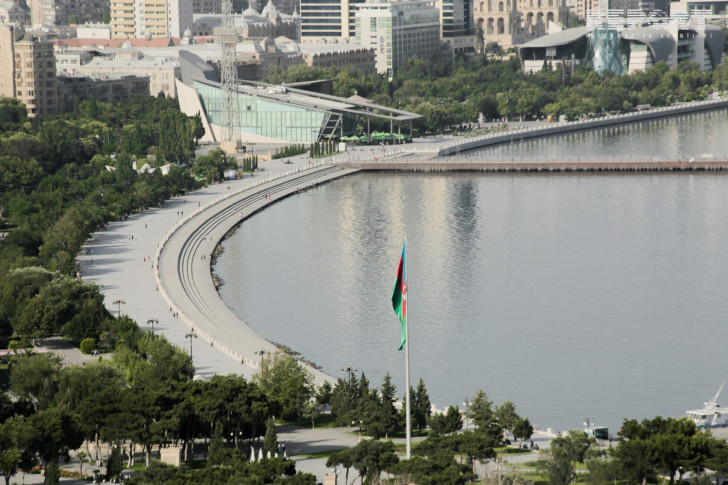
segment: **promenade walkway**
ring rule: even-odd
[[[127,314],[144,329],[162,333],[171,342],[192,352],[197,378],[208,378],[216,374],[238,374],[250,378],[256,372],[261,350],[274,351],[275,347],[239,320],[218,296],[210,275],[210,255],[224,234],[243,219],[266,205],[300,190],[352,172],[329,165],[314,167],[306,157],[295,157],[290,165],[278,160],[262,162],[266,170],[254,176],[211,186],[168,201],[162,206],[111,224],[107,229],[96,233],[87,242],[78,257],[81,274],[84,280],[99,284],[108,309],[114,314]],[[323,373],[311,369],[320,384],[326,377]],[[187,337],[194,328],[195,337]]]

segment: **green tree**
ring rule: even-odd
[[[5,478],[6,485],[9,485],[11,477],[17,472],[18,467],[23,459],[23,455],[29,451],[27,445],[32,432],[28,425],[26,418],[22,416],[13,416],[6,420],[0,418],[0,472]]]
[[[123,468],[121,452],[119,444],[114,444],[110,455],[107,461],[106,474],[106,480],[118,479],[120,476]]]
[[[27,108],[22,102],[15,98],[0,97],[0,133],[12,131],[16,130],[22,126],[27,120]]]
[[[554,438],[551,443],[551,448],[563,448],[566,452],[570,460],[577,464],[583,463],[588,456],[589,452],[599,448],[594,437],[587,435],[586,431],[572,430],[565,436]]]
[[[475,473],[475,465],[476,461],[481,463],[488,459],[495,458],[496,455],[494,449],[496,442],[479,432],[466,431],[456,436],[458,441],[457,450],[462,454],[467,457],[468,462],[471,463],[473,475]]]
[[[469,418],[475,425],[479,432],[487,435],[492,439],[499,441],[502,436],[502,430],[497,420],[496,414],[493,408],[493,403],[482,389],[477,391],[470,403],[467,412]]]
[[[656,465],[657,459],[655,450],[652,444],[648,440],[638,439],[621,440],[616,447],[610,449],[610,455],[618,468],[620,477],[630,484],[651,483],[656,483]]]
[[[358,420],[358,414],[359,402],[361,398],[359,380],[353,371],[349,371],[346,379],[339,378],[332,392],[331,401],[331,412],[336,418],[337,425],[341,426],[345,426],[349,424],[354,420]]]
[[[236,164],[234,158],[228,158],[226,154],[220,149],[213,149],[208,154],[197,157],[193,164],[193,172],[199,177],[205,178],[208,183],[212,183],[223,179],[225,170],[235,168]]]
[[[329,406],[331,402],[333,391],[333,389],[330,382],[327,380],[320,386],[316,392],[315,397],[316,403],[322,406]]]
[[[267,421],[266,426],[266,431],[263,445],[263,449],[266,454],[271,454],[271,456],[276,455],[278,448],[278,442],[277,435],[274,422],[272,418]]]
[[[506,401],[495,409],[496,419],[503,430],[513,431],[516,424],[520,419],[520,418],[516,411],[516,405],[511,401]]]
[[[556,447],[549,450],[549,458],[543,462],[543,466],[549,478],[552,485],[569,485],[572,481],[576,479],[575,465],[569,456],[567,450],[562,447]]]
[[[515,439],[528,440],[533,435],[534,429],[530,422],[528,418],[519,418],[516,422],[514,426],[512,431]]]
[[[222,426],[218,425],[215,428],[212,438],[210,442],[208,457],[208,462],[211,466],[216,467],[222,465],[227,455],[227,451],[222,433]]]
[[[58,377],[61,367],[60,359],[52,355],[44,354],[30,354],[18,358],[10,370],[10,386],[13,392],[20,397],[32,401],[36,409],[44,410],[50,407],[58,387]]]
[[[483,51],[488,61],[492,62],[503,57],[505,53],[504,49],[495,41],[490,41],[484,45]]]
[[[449,407],[446,413],[434,413],[429,417],[428,422],[431,434],[440,436],[450,434],[459,431],[463,426],[462,416],[457,406],[449,406]]]
[[[399,427],[400,422],[398,413],[394,405],[396,401],[396,386],[392,383],[391,374],[387,373],[380,388],[380,406],[378,416],[378,421],[386,439],[388,439],[390,433],[395,432]]]
[[[272,354],[268,353],[261,358],[260,369],[252,378],[278,407],[283,418],[290,421],[301,417],[313,391],[313,378],[310,372],[302,367],[295,358],[285,353],[278,351]]]
[[[350,454],[352,466],[359,471],[359,476],[364,484],[379,484],[382,471],[386,470],[398,463],[399,459],[395,452],[394,444],[390,441],[383,441],[368,439],[360,442],[347,452]]]
[[[111,363],[104,361],[99,361],[83,366],[72,366],[64,368],[58,373],[57,388],[53,404],[57,406],[67,407],[77,413],[81,417],[85,438],[95,442],[96,455],[94,459],[99,460],[98,449],[101,429],[107,424],[109,417],[120,412],[119,395],[125,387],[125,381],[120,371]]]
[[[83,430],[81,421],[79,416],[63,408],[50,408],[40,411],[28,418],[28,423],[32,433],[29,448],[35,451],[49,464],[48,467],[52,472],[54,465],[57,469],[57,461],[60,456],[67,456],[69,451],[78,448],[83,441]],[[46,482],[53,479],[54,475],[49,472],[46,476]]]
[[[412,410],[411,408],[413,424],[418,430],[422,430],[427,424],[428,420],[431,415],[431,403],[423,379],[420,377],[417,389],[409,391],[412,397],[413,395]]]

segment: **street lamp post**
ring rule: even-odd
[[[193,338],[197,338],[197,336],[193,329],[191,332],[186,334],[185,337],[190,339],[190,354],[191,360],[193,355],[192,352],[192,346]]]
[[[468,430],[468,426],[469,408],[469,401],[467,397],[466,396],[464,403],[464,404],[466,408],[465,418],[466,430]]]
[[[154,325],[159,323],[160,322],[156,319],[148,319],[147,323],[150,324],[151,324],[152,332],[153,334],[154,332]]]
[[[122,299],[117,299],[112,303],[118,305],[118,308],[117,319],[120,319],[120,308],[122,304],[126,304],[126,302]]]
[[[346,373],[350,380],[353,374],[357,372],[357,369],[356,369],[351,366],[347,366],[343,368],[342,367],[341,371]]]

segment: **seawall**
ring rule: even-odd
[[[440,157],[452,155],[464,151],[520,140],[561,134],[578,131],[601,128],[628,123],[716,109],[728,108],[728,98],[719,98],[710,100],[685,103],[624,114],[603,116],[599,118],[569,122],[551,123],[547,125],[530,128],[512,130],[453,141],[445,144],[436,152]]]
[[[517,161],[497,160],[449,161],[446,157],[424,161],[398,161],[358,162],[342,162],[336,164],[343,168],[373,171],[426,172],[545,172],[649,172],[666,172],[681,171],[688,172],[728,170],[728,160],[674,160],[670,161],[658,160],[591,160],[587,159],[566,161],[562,160],[539,160]]]

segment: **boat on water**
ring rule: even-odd
[[[686,412],[687,417],[695,422],[698,427],[703,428],[707,428],[724,427],[728,426],[728,417],[723,411],[717,401],[720,394],[726,382],[723,382],[713,399],[704,403],[703,409],[691,410]]]

